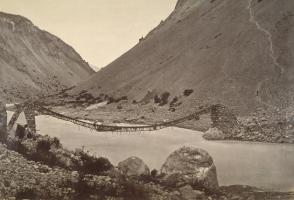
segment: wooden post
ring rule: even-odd
[[[24,108],[24,112],[27,123],[29,129],[32,133],[36,133],[36,125],[35,116],[35,112],[32,107],[29,106]]]
[[[0,100],[0,142],[5,143],[6,143],[7,137],[7,116],[6,107]]]
[[[16,110],[12,116],[8,124],[7,130],[9,131],[7,132],[11,131],[17,120],[20,114],[23,110],[22,106],[18,105],[15,105],[16,109]]]

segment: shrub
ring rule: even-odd
[[[117,109],[121,110],[119,109],[122,109],[122,107],[123,106],[119,105],[118,104]]]
[[[127,96],[123,96],[122,98],[121,96],[121,100],[128,100],[128,97]]]
[[[170,107],[174,106],[177,101],[178,101],[178,97],[176,97],[178,96],[174,97],[172,101],[170,103]]]
[[[95,190],[89,186],[85,180],[84,181],[84,176],[82,175],[80,176],[79,177],[78,182],[74,184],[74,188],[77,194],[77,199],[88,199],[91,194],[95,193]]]
[[[150,199],[148,190],[146,189],[144,185],[132,180],[122,179],[121,181],[120,179],[120,184],[123,188],[123,191],[121,195],[125,200],[146,200]]]
[[[50,150],[51,146],[50,141],[48,140],[41,140],[37,142],[36,148],[37,152],[41,151],[42,152],[48,152]]]
[[[168,99],[170,95],[170,93],[168,92],[164,92],[161,96],[161,101],[159,105],[160,106],[166,105],[168,103]]]
[[[174,112],[177,110],[173,107],[172,107],[168,109],[170,110],[168,111]]]
[[[114,179],[115,184],[105,185],[101,182],[95,182],[95,179],[92,175],[80,175],[78,182],[73,184],[73,187],[76,192],[76,199],[90,199],[90,196],[95,196],[99,199],[111,199],[112,196],[114,199],[135,200],[145,200],[149,199],[149,191],[145,188],[144,184],[141,184],[137,181],[128,179],[124,176],[120,176]],[[94,181],[91,185],[92,180]]]
[[[26,155],[27,154],[27,150],[23,144],[22,144],[21,140],[18,139],[14,141],[11,147],[8,148],[14,149],[19,153],[23,155]]]
[[[59,139],[56,137],[54,137],[51,143],[51,145],[54,145],[56,147],[62,147],[62,146]]]
[[[40,161],[50,166],[60,166],[65,168],[65,167],[56,156],[53,152],[50,151],[50,150],[54,145],[56,148],[60,148],[61,146],[59,140],[56,138],[51,139],[49,138],[44,138],[44,139],[37,141],[36,148],[36,152],[30,155],[29,154],[30,159],[37,161]]]
[[[91,156],[86,153],[82,151],[78,153],[82,162],[82,165],[79,170],[81,173],[88,174],[93,174],[98,175],[102,173],[103,172],[111,170],[113,167],[113,166],[108,159],[102,157],[98,158]]]
[[[25,188],[23,189],[22,189],[19,191],[17,193],[15,197],[16,197],[16,200],[30,199],[31,200],[37,200],[37,195],[33,189],[29,188]]]
[[[108,100],[107,104],[110,104],[115,102],[115,99],[114,98],[110,96],[110,97],[107,98],[107,102]]]
[[[151,172],[151,176],[155,178],[158,174],[158,171],[155,169],[154,168]]]
[[[159,104],[161,101],[160,97],[157,95],[155,95],[154,98],[154,102],[155,104]]]
[[[189,96],[194,92],[193,89],[188,89],[184,90],[184,96]]]

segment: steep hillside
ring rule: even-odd
[[[79,55],[73,48],[66,44],[58,38],[47,32],[41,30],[37,27],[33,25],[31,21],[20,16],[8,14],[0,12],[0,85],[0,98],[4,100],[12,101],[26,98],[34,96],[37,94],[44,94],[53,93],[62,89],[70,87],[85,79],[94,72],[84,60]]]
[[[153,95],[167,92],[171,94],[169,100],[176,96],[182,95],[184,90],[193,89],[193,93],[189,98],[189,102],[203,102],[207,103],[220,102],[240,111],[247,112],[261,106],[277,109],[291,105],[294,89],[294,45],[294,1],[290,0],[179,0],[173,13],[163,22],[133,48],[109,65],[101,70],[93,77],[74,90],[75,94],[85,89],[95,96],[104,93],[116,96],[126,95],[130,99],[141,101],[149,90]]]

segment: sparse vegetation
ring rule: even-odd
[[[184,96],[189,96],[195,91],[192,89],[188,89],[184,90]]]
[[[117,198],[127,200],[146,200],[150,199],[149,196],[149,192],[143,183],[139,183],[137,180],[129,179],[121,175],[113,179],[112,181],[109,178],[107,182],[102,178],[100,185],[90,184],[90,183],[97,178],[99,178],[92,175],[80,175],[78,182],[73,185],[77,193],[76,197],[80,199],[90,199],[89,196],[95,196],[99,199]],[[114,180],[115,184],[111,184]]]
[[[176,95],[170,103],[170,107],[173,107],[178,100],[178,97]]]
[[[16,196],[16,200],[30,199],[31,200],[37,200],[37,195],[34,190],[35,189],[29,188],[25,188],[21,189],[21,190],[17,192]]]
[[[50,150],[51,146],[50,142],[47,140],[41,140],[37,142],[36,148],[37,152],[48,152]]]
[[[102,157],[98,158],[91,156],[83,151],[82,151],[77,155],[79,156],[81,161],[82,161],[82,166],[79,166],[78,168],[81,173],[86,174],[94,174],[98,175],[102,173],[103,172],[110,170],[114,167],[113,166],[109,161],[108,159]]]
[[[168,102],[168,101],[170,94],[169,92],[165,92],[163,93],[162,93],[160,97],[156,94],[154,97],[154,102],[155,104],[159,104],[159,106],[163,106],[167,104]]]
[[[145,187],[144,184],[141,184],[137,182],[132,180],[123,179],[119,181],[121,182],[120,183],[123,188],[122,197],[126,200],[146,200],[150,199],[149,194],[149,193]]]
[[[118,105],[117,108],[119,110],[123,109],[122,108],[122,105]]]
[[[159,104],[161,101],[160,97],[156,94],[154,97],[154,102],[155,104]]]
[[[161,101],[159,105],[160,106],[166,105],[168,103],[168,99],[170,95],[170,93],[168,92],[164,92],[161,96]]]

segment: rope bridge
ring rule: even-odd
[[[215,105],[203,107],[199,108],[198,110],[191,114],[177,119],[165,122],[152,124],[153,125],[133,126],[124,126],[106,125],[102,125],[94,123],[84,121],[73,118],[56,112],[42,106],[36,103],[28,103],[16,106],[16,111],[12,117],[7,128],[11,130],[21,112],[24,111],[26,116],[33,116],[30,118],[35,118],[34,111],[38,111],[40,113],[44,115],[48,115],[58,119],[70,122],[74,124],[88,128],[94,130],[98,132],[128,132],[149,131],[153,131],[158,130],[176,125],[194,119],[199,119],[199,116],[208,113],[210,113],[212,109],[216,108],[221,105]],[[35,123],[35,119],[30,119],[29,117],[28,123],[28,127],[33,131],[35,131],[36,124]]]

